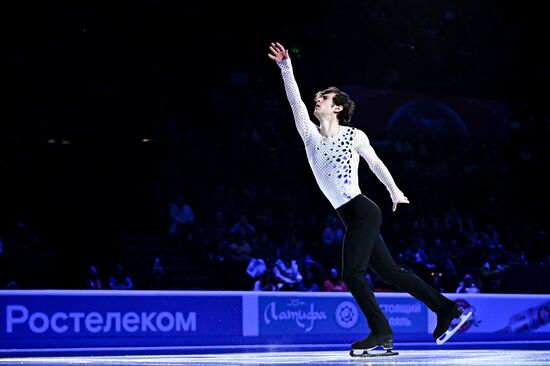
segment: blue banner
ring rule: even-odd
[[[44,347],[61,344],[65,346],[96,346],[117,344],[129,346],[178,345],[208,343],[215,343],[226,337],[242,337],[242,298],[238,296],[186,296],[155,293],[132,294],[110,291],[102,294],[91,292],[86,297],[79,294],[54,296],[16,295],[7,298],[0,296],[0,346],[29,345]]]
[[[550,333],[550,296],[538,295],[517,295],[495,294],[452,294],[448,297],[452,299],[466,312],[472,311],[472,315],[460,330],[458,334],[471,334],[475,333],[494,334],[495,339],[499,335],[499,339],[505,338],[516,339],[512,334],[541,333]],[[435,315],[431,315],[428,323],[435,327]]]
[[[79,349],[135,347],[142,349],[149,347],[225,346],[248,344],[347,343],[365,336],[369,331],[366,319],[350,293],[338,293],[185,291],[38,290],[0,290],[0,354],[12,354],[18,350]],[[476,294],[443,294],[455,301],[466,311],[474,314],[454,337],[454,341],[550,339],[550,295]],[[377,293],[376,297],[396,336],[396,342],[433,341],[431,335],[436,323],[436,316],[423,304],[406,293]]]
[[[288,335],[333,334],[352,333],[360,335],[368,334],[369,329],[365,317],[351,296],[341,297],[328,296],[324,297],[276,296],[260,296],[259,301],[259,335]],[[389,297],[378,299],[380,306],[387,317],[394,332],[417,333],[425,333],[427,329],[427,308],[412,297]]]

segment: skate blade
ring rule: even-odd
[[[356,353],[355,354],[353,350],[351,351],[350,352],[350,356],[355,357],[364,357],[362,358],[369,357],[375,357],[392,356],[399,355],[399,353],[392,350],[387,350],[378,352],[374,352],[370,353],[366,350],[360,351],[356,351],[362,353]]]
[[[443,344],[453,336],[461,327],[470,317],[472,314],[472,312],[469,312],[469,313],[461,315],[460,318],[460,322],[452,329],[448,330],[441,336],[436,340],[436,342],[439,346]]]

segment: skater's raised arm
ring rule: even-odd
[[[370,143],[366,134],[362,130],[357,130],[357,151],[365,160],[368,164],[370,168],[377,177],[385,186],[390,194],[393,205],[392,210],[395,211],[398,203],[409,203],[408,199],[398,187],[386,166],[377,155]]]
[[[267,56],[275,61],[280,68],[288,101],[289,101],[293,114],[297,129],[306,146],[308,144],[311,130],[316,128],[316,126],[311,120],[306,106],[301,98],[298,86],[293,74],[293,70],[288,51],[279,42],[271,43],[269,48],[270,52]]]

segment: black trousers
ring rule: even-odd
[[[394,334],[388,321],[378,304],[366,278],[366,272],[369,267],[377,273],[383,281],[410,294],[420,301],[437,314],[446,315],[456,306],[454,302],[442,295],[435,289],[417,276],[396,264],[380,234],[382,215],[378,206],[364,195],[360,194],[336,210],[345,227],[345,234],[342,252],[342,277],[363,313],[372,332],[379,335]]]

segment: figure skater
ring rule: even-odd
[[[365,276],[368,268],[372,269],[386,282],[409,293],[437,314],[437,324],[432,334],[438,344],[445,343],[472,314],[464,314],[457,304],[441,294],[414,274],[404,269],[395,263],[380,233],[382,217],[379,207],[368,197],[360,192],[358,178],[358,169],[360,157],[364,158],[372,171],[388,190],[393,204],[392,211],[396,211],[398,204],[408,204],[409,200],[397,186],[389,171],[370,145],[368,137],[362,130],[349,126],[356,104],[346,93],[335,87],[329,87],[316,93],[314,100],[314,115],[319,123],[312,122],[305,104],[302,100],[294,74],[288,50],[279,43],[271,43],[268,55],[280,68],[286,94],[291,107],[297,129],[303,141],[308,161],[320,189],[337,212],[345,227],[342,256],[342,277],[366,318],[370,331],[367,337],[352,344],[351,356],[395,355],[393,348],[394,334],[387,319],[378,304]],[[380,346],[385,349],[386,353],[367,353]],[[456,317],[460,320],[450,329],[451,324]]]

